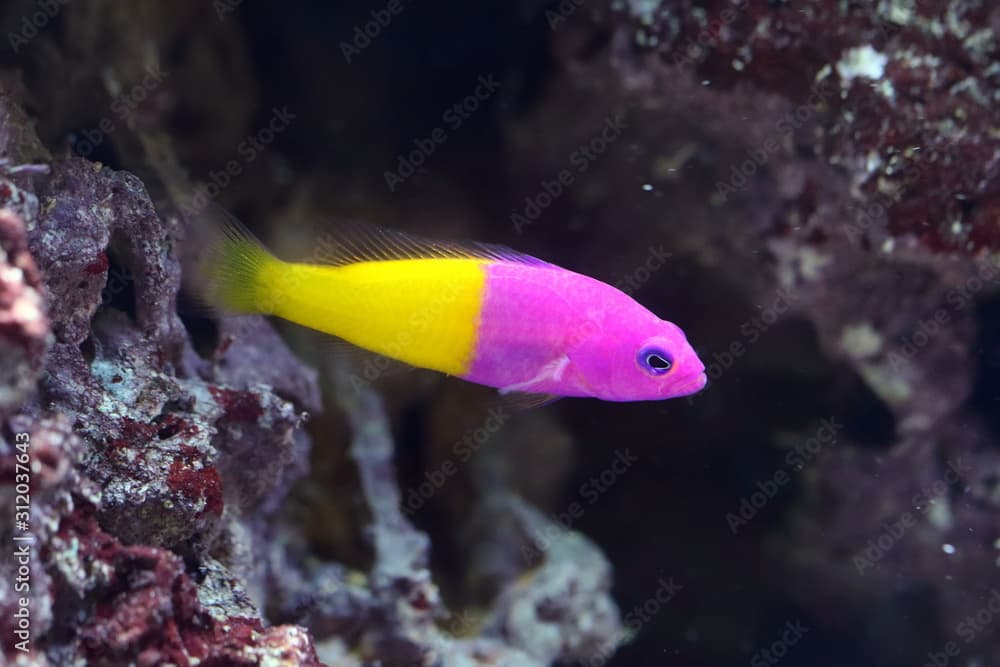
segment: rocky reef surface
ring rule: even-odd
[[[141,11],[101,0],[68,3],[16,0],[0,10],[5,41],[0,76],[0,534],[11,555],[0,563],[0,625],[6,662],[29,665],[597,665],[980,665],[1000,661],[1000,11],[977,0],[770,1],[760,0],[624,0],[422,5],[418,3],[150,3]],[[395,372],[369,359],[351,367],[322,343],[261,318],[208,318],[183,295],[180,256],[186,228],[213,199],[235,211],[285,254],[322,259],[331,219],[361,219],[432,235],[503,242],[615,284],[685,330],[708,366],[711,382],[704,394],[659,405],[565,402],[512,414],[488,391],[423,373]]]

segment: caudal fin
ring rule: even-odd
[[[220,208],[212,206],[212,210],[206,210],[195,220],[189,221],[184,262],[185,288],[201,305],[210,310],[234,313],[268,313],[268,275],[282,263],[275,257],[235,218]]]

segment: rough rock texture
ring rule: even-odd
[[[8,413],[19,406],[33,392],[42,368],[42,362],[48,341],[48,324],[40,291],[41,279],[34,261],[28,251],[23,221],[14,208],[0,208],[0,306],[0,333],[4,344],[0,359],[0,414]],[[3,185],[12,196],[17,187],[7,181]]]
[[[196,357],[175,309],[180,267],[171,256],[170,226],[158,216],[138,179],[78,158],[54,164],[32,193],[41,204],[27,210],[31,256],[17,235],[19,219],[10,207],[4,210],[5,252],[24,277],[20,302],[9,301],[12,335],[21,324],[25,363],[38,369],[46,361],[38,398],[5,426],[6,468],[13,482],[19,432],[30,436],[31,522],[37,541],[32,559],[31,598],[35,608],[31,647],[56,664],[192,664],[259,664],[269,656],[286,664],[317,664],[311,638],[303,627],[264,627],[257,609],[233,579],[224,593],[230,603],[221,606],[204,567],[188,567],[178,554],[209,564],[215,552],[232,568],[242,564],[226,554],[236,548],[238,529],[267,531],[261,507],[286,494],[289,469],[301,470],[304,436],[297,432],[302,410],[275,395],[270,385],[204,380],[216,375],[211,365]],[[317,408],[315,376],[285,353],[270,356],[272,372],[304,390],[291,396],[302,407]],[[47,329],[39,298],[26,291],[43,286],[54,338],[48,358],[44,357]],[[276,341],[259,328],[249,329],[234,351]]]

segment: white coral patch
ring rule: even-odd
[[[849,85],[856,78],[865,78],[873,80],[878,80],[883,76],[888,57],[867,45],[860,47],[852,48],[845,52],[841,59],[836,65],[836,69],[845,86]]]

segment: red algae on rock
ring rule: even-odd
[[[210,387],[209,390],[215,400],[222,408],[224,412],[223,418],[236,422],[254,422],[263,415],[263,410],[257,398],[251,392],[241,392],[219,387]]]
[[[863,197],[882,200],[887,210],[889,230],[893,236],[913,238],[930,251],[975,254],[983,250],[1000,251],[1000,226],[996,225],[1000,187],[1000,122],[995,109],[1000,100],[1000,45],[996,31],[1000,10],[988,3],[923,0],[916,2],[843,3],[832,0],[800,4],[744,0],[735,3],[682,0],[660,3],[624,2],[638,49],[652,51],[666,63],[689,67],[715,89],[726,90],[748,85],[785,96],[799,104],[820,84],[830,87],[815,112],[826,118],[808,147],[845,172]]]
[[[218,472],[214,467],[195,467],[197,462],[186,458],[178,458],[171,465],[169,474],[166,479],[167,486],[172,490],[185,496],[190,500],[196,502],[205,502],[203,511],[217,516],[221,516],[223,508],[222,482]]]
[[[125,546],[99,528],[91,508],[84,506],[63,518],[53,541],[53,548],[73,544],[83,562],[95,572],[102,570],[100,580],[81,592],[93,605],[93,616],[81,627],[77,641],[79,649],[90,665],[112,665],[130,662],[140,665],[259,665],[265,657],[287,665],[320,665],[309,642],[287,642],[279,640],[289,629],[281,626],[265,630],[259,619],[235,616],[220,621],[202,609],[196,586],[185,572],[183,560],[166,550],[142,546]]]

